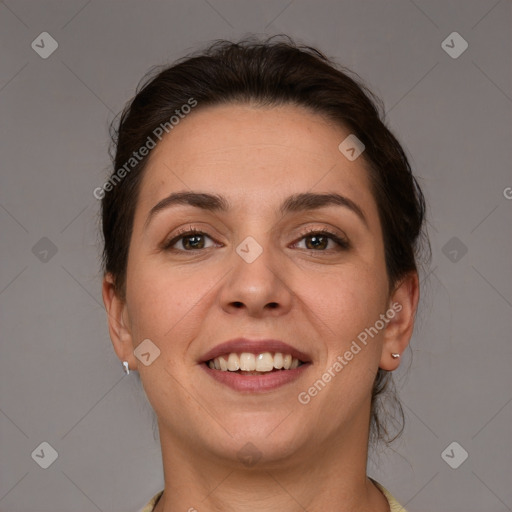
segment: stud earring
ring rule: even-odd
[[[394,359],[400,358],[400,354],[396,353],[391,353],[391,357]]]
[[[130,371],[129,369],[129,365],[128,361],[123,361],[122,363],[124,371],[126,375],[129,375]]]

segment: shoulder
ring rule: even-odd
[[[376,481],[372,479],[375,484],[384,495],[388,501],[390,506],[390,512],[407,512],[396,500],[388,490],[383,486]],[[141,511],[142,512],[152,512],[161,495],[163,494],[163,490],[151,498],[151,499]]]
[[[376,481],[372,479],[371,478],[372,481],[384,495],[388,501],[388,502],[390,506],[390,512],[407,512],[405,508],[401,506],[387,489]]]
[[[154,496],[151,499],[145,506],[141,511],[142,512],[152,512],[161,495],[163,494],[163,490],[159,492]]]

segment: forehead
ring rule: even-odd
[[[230,202],[241,207],[262,207],[262,203],[269,204],[291,194],[304,191],[323,192],[337,191],[355,199],[372,210],[373,199],[370,190],[368,177],[363,157],[350,162],[338,149],[339,144],[350,134],[348,130],[305,108],[289,105],[274,107],[255,107],[243,104],[231,104],[197,109],[172,129],[155,148],[149,158],[140,190],[138,210],[148,211],[153,205],[173,191],[182,190],[196,190],[219,193],[230,198]]]

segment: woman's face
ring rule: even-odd
[[[126,351],[122,354],[139,373],[146,393],[158,417],[161,437],[178,443],[179,449],[217,460],[235,460],[245,454],[274,463],[293,457],[307,457],[332,444],[367,434],[372,384],[379,366],[383,364],[389,318],[385,328],[375,329],[376,323],[391,307],[385,263],[382,232],[363,157],[349,161],[337,147],[351,133],[298,106],[262,108],[236,104],[198,109],[179,123],[154,149],[147,164],[136,208],[127,269],[126,302],[121,306],[124,335],[133,350],[144,340],[151,340],[148,366]],[[239,354],[253,354],[261,369],[285,364],[286,354],[301,354],[304,366],[253,375],[211,369],[206,361],[218,345],[242,337],[247,342],[218,348],[216,353],[235,369]],[[178,192],[220,197],[178,201],[166,200]],[[379,333],[370,336],[360,335],[371,327]],[[290,347],[265,342],[261,340],[277,340]],[[243,355],[241,359],[252,365],[252,356]],[[201,233],[184,234],[192,229]]]

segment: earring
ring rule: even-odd
[[[129,369],[129,365],[128,361],[123,361],[122,363],[124,371],[126,375],[129,375],[130,371]]]
[[[396,353],[391,353],[391,357],[394,359],[400,358],[400,354]]]

